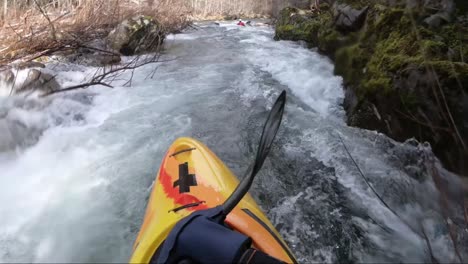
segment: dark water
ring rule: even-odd
[[[447,222],[452,223],[458,238],[458,248],[464,260],[468,259],[466,231],[461,207],[456,203],[461,201],[460,180],[439,167],[428,146],[412,141],[397,143],[380,134],[346,126],[341,105],[343,98],[341,78],[334,75],[331,61],[292,42],[274,42],[272,29],[264,27],[240,28],[226,22],[220,26],[203,24],[195,31],[169,37],[164,57],[173,60],[159,64],[154,78],[147,78],[156,66],[152,65],[136,70],[131,87],[120,87],[110,90],[100,87],[47,99],[0,98],[0,202],[0,262],[124,262],[128,260],[132,244],[140,225],[157,168],[168,146],[179,136],[191,136],[204,142],[238,175],[242,175],[253,158],[263,122],[274,99],[284,88],[288,93],[288,103],[284,120],[276,145],[255,183],[252,192],[291,247],[301,263],[324,262],[431,262],[431,257],[422,230],[426,233],[435,257],[441,262],[457,262],[452,241],[448,234]],[[63,83],[77,81],[94,70],[73,65],[59,65],[58,79]],[[450,206],[439,206],[440,195],[429,172],[433,163],[437,167],[443,182],[450,188]],[[340,137],[372,185],[399,218],[379,200],[365,182],[340,141]]]

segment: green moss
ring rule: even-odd
[[[452,79],[456,79],[459,81],[466,83],[468,76],[468,64],[461,62],[454,62],[446,60],[444,61],[425,61],[420,65],[424,67],[429,67],[430,69],[435,71],[440,77]],[[465,84],[465,90],[468,89]]]
[[[466,68],[448,60],[447,54],[451,45],[459,45],[452,48],[452,53],[465,56],[461,42],[453,41],[456,31],[453,27],[446,29],[443,38],[435,32],[421,26],[416,25],[410,14],[401,9],[393,8],[382,9],[379,14],[373,13],[373,20],[367,22],[366,26],[362,33],[358,44],[342,49],[337,56],[337,63],[344,63],[346,71],[342,72],[344,67],[337,66],[337,73],[342,74],[346,81],[358,87],[356,93],[361,99],[373,93],[377,94],[384,90],[384,94],[392,94],[392,87],[395,76],[405,76],[405,71],[411,67],[423,67],[423,65],[433,67],[436,73],[447,78],[460,78]],[[415,105],[411,99],[411,94],[406,94],[402,98],[409,107]],[[365,72],[360,70],[365,68]]]
[[[318,38],[318,45],[319,49],[328,53],[333,53],[338,49],[341,44],[340,38],[341,39],[340,33],[339,33],[335,30],[328,30],[324,32]]]
[[[334,27],[331,12],[324,12],[317,16],[299,16],[288,14],[284,19],[278,30],[290,32],[289,38],[300,38],[335,59],[335,73],[342,76],[346,85],[351,88],[358,98],[358,104],[353,107],[350,119],[351,123],[361,118],[360,125],[406,138],[415,135],[412,130],[420,127],[401,115],[415,116],[423,121],[430,117],[433,124],[442,127],[448,126],[444,120],[439,120],[439,114],[432,89],[435,86],[440,87],[447,99],[447,104],[457,123],[463,122],[462,98],[468,91],[468,32],[466,21],[458,18],[438,28],[431,28],[424,23],[424,19],[435,11],[415,8],[411,10],[404,8],[405,1],[396,1],[403,4],[391,6],[378,4],[371,0],[337,0],[338,3],[350,4],[355,8],[370,7],[363,27],[357,32],[337,32]],[[371,105],[375,106],[385,122],[375,118],[372,112]],[[423,136],[419,135],[422,140],[434,140],[430,131]]]
[[[365,74],[366,70],[367,72],[366,65],[368,60],[371,55],[367,50],[362,48],[358,43],[354,45],[350,46],[339,49],[336,53],[335,58],[335,73],[341,75],[347,83],[358,84]]]
[[[318,48],[335,59],[335,73],[343,76],[345,83],[350,84],[355,88],[356,95],[360,98],[376,96],[382,93],[388,95],[397,92],[405,95],[400,96],[402,103],[409,107],[416,105],[410,92],[396,91],[392,89],[395,78],[406,78],[406,71],[415,67],[423,70],[430,66],[437,74],[446,78],[459,78],[466,73],[466,64],[461,63],[468,60],[468,46],[465,40],[467,36],[467,29],[455,24],[449,24],[437,30],[424,27],[419,20],[418,14],[400,7],[390,7],[373,3],[369,0],[342,0],[338,2],[350,4],[356,8],[371,6],[365,25],[360,32],[344,34],[340,33],[333,28],[333,19],[330,12],[324,12],[317,16],[298,15],[298,9],[290,8],[283,10],[277,30],[277,35],[279,39],[303,40]]]
[[[289,25],[278,26],[276,29],[276,38],[279,39],[291,40],[296,41],[301,40],[308,41],[312,41],[311,27],[306,26],[304,27],[298,27],[293,25],[287,24]]]
[[[385,39],[391,34],[395,32],[402,34],[411,33],[411,21],[405,14],[405,10],[397,8],[386,8],[381,11],[374,11],[369,20],[364,35],[363,42],[374,36],[377,41]]]
[[[280,26],[276,28],[276,34],[277,38],[282,39],[297,40],[299,40],[303,37],[301,36],[297,36],[296,32],[296,27],[295,27],[292,25],[283,25],[285,26]]]
[[[276,25],[275,39],[294,40],[302,40],[308,42],[312,46],[318,46],[318,42],[320,31],[331,27],[332,17],[330,13],[326,12],[322,13],[319,15],[311,12],[289,7],[282,10]]]
[[[359,95],[359,97],[367,96],[367,95],[379,92],[379,93],[384,92],[384,94],[390,94],[392,90],[392,82],[391,78],[384,76],[374,76],[374,77],[368,80],[364,80],[361,84],[362,86],[361,91]]]
[[[405,111],[413,111],[413,109],[415,109],[419,106],[421,102],[419,97],[410,92],[404,92],[400,93],[400,100]]]

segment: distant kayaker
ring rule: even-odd
[[[245,27],[245,24],[240,18],[239,21],[237,24],[238,26],[242,26]]]

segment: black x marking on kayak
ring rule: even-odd
[[[190,187],[193,186],[197,186],[196,175],[194,174],[189,174],[188,169],[188,163],[186,162],[182,164],[179,164],[179,179],[177,180],[173,183],[173,187],[179,186],[179,193],[183,193],[190,192]]]

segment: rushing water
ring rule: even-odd
[[[450,215],[449,219],[441,213],[440,197],[427,166],[434,159],[429,146],[412,141],[397,143],[380,134],[346,126],[344,121],[342,79],[333,75],[333,64],[326,58],[296,43],[272,40],[273,29],[265,27],[239,28],[228,22],[220,25],[202,24],[198,29],[168,38],[164,57],[167,61],[159,64],[155,75],[151,78],[155,65],[148,65],[135,71],[131,87],[117,87],[112,90],[101,87],[41,99],[12,97],[0,99],[0,262],[124,262],[128,260],[132,244],[140,225],[156,171],[168,146],[179,136],[191,136],[204,142],[238,175],[242,175],[253,158],[255,149],[268,109],[281,90],[288,90],[288,102],[284,121],[274,148],[262,171],[257,178],[252,193],[290,245],[300,262],[430,262],[431,258],[423,233],[427,235],[434,255],[440,263],[457,261],[452,241],[448,235],[447,222],[453,223],[459,252],[468,261],[467,239],[461,207],[452,201],[461,201],[461,181],[435,164],[443,182],[450,190],[448,202],[453,204],[450,208],[443,206]],[[63,84],[75,83],[95,70],[76,65],[57,65],[58,80]],[[380,201],[366,183],[340,141],[340,137],[372,185],[399,218]]]

